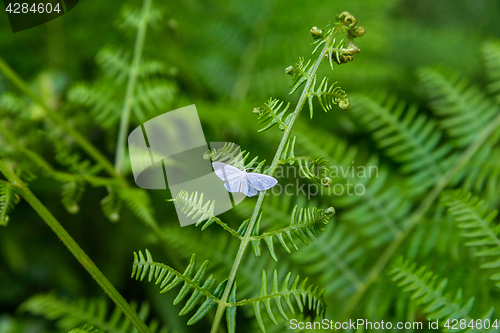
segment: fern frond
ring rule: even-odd
[[[292,295],[301,313],[305,311],[306,306],[310,310],[314,311],[317,316],[321,318],[323,317],[326,309],[326,305],[324,301],[324,289],[319,289],[319,287],[312,284],[308,285],[308,278],[301,281],[299,276],[297,276],[290,287],[292,273],[287,273],[280,290],[278,273],[275,269],[273,275],[271,291],[268,290],[268,278],[265,271],[262,272],[261,281],[261,286],[259,294],[257,298],[239,301],[231,304],[232,306],[252,305],[257,320],[262,331],[266,332],[261,310],[261,305],[264,305],[266,311],[271,320],[276,324],[275,311],[272,306],[273,301],[282,317],[287,321],[289,320],[288,316],[283,306],[283,299],[288,307],[288,311],[295,315],[295,311],[292,301]]]
[[[294,152],[295,146],[296,137],[294,136],[293,138],[288,140],[286,144],[280,157],[279,164],[286,164],[293,165],[296,161],[299,166],[299,170],[304,177],[308,179],[313,180],[323,186],[327,187],[331,185],[332,181],[329,175],[330,171],[326,165],[328,161],[323,157],[315,159],[305,156],[301,156],[297,157]]]
[[[116,102],[115,93],[108,85],[100,85],[89,87],[84,84],[77,84],[69,90],[67,97],[70,102],[90,108],[90,110],[99,125],[104,128],[108,128],[117,122],[120,116],[120,104]]]
[[[478,257],[483,257],[488,260],[480,266],[483,268],[490,269],[496,269],[500,268],[500,225],[493,222],[498,214],[497,210],[492,211],[486,206],[485,202],[474,196],[469,192],[459,190],[446,192],[442,196],[442,200],[449,208],[449,212],[454,218],[458,226],[462,231],[462,237],[467,238],[466,246],[480,248],[474,255]],[[490,277],[495,281],[500,280],[500,271],[498,271]],[[500,288],[500,281],[495,284]]]
[[[0,181],[0,225],[6,226],[9,221],[9,213],[19,201],[19,198],[17,194],[15,194],[10,183],[2,181]]]
[[[250,152],[240,150],[239,146],[233,143],[225,143],[222,147],[218,149],[212,148],[212,150],[208,150],[204,155],[204,159],[214,161],[223,162],[229,164],[242,170],[247,170],[251,169],[255,172],[261,172],[265,162],[264,160],[257,164],[258,156],[254,157],[252,160],[248,161],[250,156]]]
[[[119,49],[109,47],[105,47],[98,52],[96,57],[96,61],[100,67],[104,72],[107,76],[114,79],[116,84],[123,83],[127,78],[129,74],[130,70],[131,57],[129,52]]]
[[[192,289],[192,293],[185,305],[181,310],[179,315],[184,315],[195,309],[204,296],[205,300],[192,317],[188,320],[187,324],[191,325],[197,322],[201,319],[218,303],[221,296],[227,283],[226,280],[217,285],[215,278],[211,275],[205,279],[208,266],[208,261],[204,262],[197,272],[195,272],[196,257],[193,253],[189,264],[183,274],[170,267],[160,263],[153,262],[150,252],[146,249],[146,259],[140,250],[138,255],[134,251],[134,261],[132,273],[132,277],[142,281],[147,275],[149,283],[154,280],[156,285],[160,284],[161,293],[167,292],[183,283],[184,284],[174,300],[174,305],[178,304],[184,300]]]
[[[117,191],[119,197],[130,210],[144,223],[156,229],[157,225],[156,220],[154,216],[154,210],[149,196],[145,190],[137,188],[127,188],[125,189],[121,189]]]
[[[380,167],[377,158],[372,158],[359,166],[362,170],[361,175],[354,171],[357,151],[355,147],[348,146],[346,142],[330,135],[328,139],[323,140],[319,143],[308,138],[307,134],[310,128],[306,127],[301,133],[300,147],[313,154],[325,156],[329,160],[332,182],[352,186],[353,190],[362,189],[362,195],[346,195],[336,196],[335,191],[335,186],[331,186],[332,190],[329,194],[335,196],[336,206],[345,210],[339,218],[339,223],[354,223],[363,227],[357,229],[363,236],[367,237],[367,244],[371,247],[377,247],[387,242],[394,237],[401,233],[402,229],[401,225],[412,207],[412,203],[407,197],[408,188],[404,186],[394,177],[389,177],[389,171],[384,167]],[[315,130],[317,135],[322,135]]]
[[[311,60],[308,60],[306,64],[304,64],[304,58],[299,58],[299,61],[294,66],[290,66],[286,69],[286,73],[292,75],[292,81],[290,95],[294,93],[297,89],[309,79],[313,71],[314,67],[315,66],[311,66]]]
[[[158,23],[161,22],[163,16],[160,10],[153,4],[151,5],[150,10],[144,13],[139,9],[126,4],[127,5],[122,6],[120,11],[121,21],[119,27],[126,31],[133,29],[138,29],[140,25],[142,20],[145,19],[148,25],[154,27],[158,26]]]
[[[326,294],[335,295],[341,298],[352,293],[363,286],[363,281],[358,268],[366,257],[366,249],[362,245],[359,238],[353,233],[349,232],[345,224],[337,227],[331,227],[317,240],[301,251],[293,255],[293,264],[301,266],[308,275],[318,277],[318,282],[325,286]]]
[[[94,175],[102,170],[102,166],[99,164],[93,164],[90,160],[86,159],[82,159],[79,153],[72,152],[70,147],[63,141],[55,135],[49,134],[49,137],[53,140],[55,148],[55,157],[58,162],[62,165],[67,167],[73,172],[77,174],[86,175]]]
[[[0,110],[5,110],[10,112],[14,114],[21,119],[26,120],[32,120],[30,115],[28,111],[29,109],[29,104],[25,100],[18,96],[8,91],[3,91],[0,97]]]
[[[71,180],[61,185],[61,194],[62,198],[61,201],[66,209],[69,213],[74,214],[78,213],[80,208],[78,204],[84,191],[84,183],[75,181],[76,180]]]
[[[433,112],[444,118],[439,121],[440,126],[444,128],[450,136],[455,139],[455,145],[459,147],[466,146],[476,138],[478,132],[489,124],[492,119],[497,113],[498,107],[488,100],[480,88],[473,86],[466,80],[461,78],[457,75],[431,69],[422,69],[418,73],[421,83],[423,89],[430,102]]]
[[[117,196],[112,188],[108,187],[108,195],[102,199],[100,203],[102,211],[107,218],[112,222],[117,222],[120,218],[120,213],[122,202]]]
[[[91,325],[104,332],[119,333],[131,333],[136,332],[135,328],[127,318],[122,313],[120,309],[116,306],[111,313],[104,298],[90,300],[84,299],[71,300],[60,298],[54,293],[46,293],[33,296],[27,300],[20,306],[20,310],[44,317],[50,320],[56,321],[57,327],[61,330],[67,330],[84,325]],[[150,311],[150,307],[148,303],[143,303],[138,307],[136,302],[131,302],[132,308],[137,311],[140,318],[144,320],[148,319]],[[159,322],[155,319],[151,319],[148,325],[152,333],[166,333],[165,329],[160,328]]]
[[[335,209],[331,206],[325,210],[315,208],[301,208],[299,211],[298,206],[295,206],[292,212],[289,226],[281,229],[264,233],[260,235],[252,236],[250,239],[258,245],[259,247],[262,239],[267,244],[270,254],[275,261],[278,261],[274,247],[275,238],[289,254],[291,251],[285,240],[286,240],[298,251],[299,249],[293,236],[295,236],[306,245],[307,245],[314,240],[313,236],[317,238],[321,232],[326,230],[325,225],[328,224],[335,213]],[[255,232],[258,233],[260,226],[260,218],[255,225]]]
[[[149,79],[147,80],[143,80],[137,83],[136,90],[133,99],[133,104],[134,111],[138,119],[142,121],[148,120],[147,119],[142,111],[145,110],[151,114],[156,110],[162,110],[166,109],[173,99],[175,92],[175,85],[169,81],[158,79]]]
[[[175,199],[169,199],[166,201],[173,201],[177,207],[181,208],[181,211],[193,220],[197,220],[195,226],[198,226],[203,223],[201,230],[204,230],[214,223],[217,223],[234,236],[238,238],[242,238],[235,230],[231,228],[224,222],[214,215],[215,200],[203,202],[203,192],[198,195],[197,191],[190,194],[186,191],[182,190]]]
[[[171,74],[172,70],[172,68],[168,70],[167,69],[166,67],[162,62],[153,60],[143,60],[140,65],[138,69],[138,78],[140,79],[161,75]]]
[[[253,113],[258,114],[258,120],[262,123],[268,123],[263,127],[257,131],[260,132],[267,130],[276,125],[278,126],[279,130],[283,131],[287,128],[289,124],[291,119],[292,113],[287,113],[291,103],[287,103],[283,109],[284,102],[277,99],[271,99],[266,103],[262,107],[254,108]]]
[[[485,64],[487,74],[489,78],[488,90],[496,99],[497,103],[500,103],[500,42],[496,41],[492,41],[486,43],[481,49],[483,56]]]
[[[94,329],[93,326],[83,325],[85,326],[83,326],[79,328],[72,329],[67,333],[99,333],[101,332],[97,329]]]
[[[350,102],[345,91],[338,86],[336,86],[336,82],[332,83],[329,87],[328,83],[329,79],[325,77],[320,84],[317,89],[317,91],[315,87],[316,83],[316,77],[308,93],[308,101],[310,113],[310,118],[313,119],[313,98],[317,97],[322,109],[326,112],[330,111],[334,105],[338,104],[340,108],[345,110],[350,107]]]
[[[418,114],[418,109],[415,105],[407,108],[406,103],[398,101],[396,97],[381,94],[374,99],[363,96],[352,96],[353,105],[352,112],[356,114],[372,133],[373,137],[380,148],[385,149],[386,153],[396,161],[403,163],[402,171],[410,174],[408,186],[410,193],[415,194],[421,193],[433,185],[443,174],[447,166],[451,163],[452,157],[447,158],[451,151],[451,146],[447,144],[439,144],[442,133],[438,130],[436,121],[422,114]]]
[[[408,262],[399,262],[393,269],[391,273],[394,281],[399,281],[399,286],[404,288],[404,292],[411,292],[413,295],[413,299],[418,300],[427,307],[423,310],[428,316],[429,319],[437,319],[441,320],[454,319],[464,319],[469,323],[472,319],[469,315],[474,302],[474,296],[464,303],[461,289],[454,295],[444,294],[447,283],[447,279],[440,280],[438,276],[435,275],[424,267],[417,269],[415,264]],[[484,315],[483,319],[491,319],[494,314],[494,307]],[[477,328],[474,332],[498,332],[498,329],[491,328],[490,330]],[[458,333],[466,329],[457,329]]]

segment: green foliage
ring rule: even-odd
[[[434,113],[441,118],[439,124],[448,134],[451,138],[455,139],[454,144],[460,147],[466,146],[474,139],[477,132],[488,124],[493,119],[496,114],[497,108],[493,102],[489,101],[479,87],[471,86],[467,80],[461,79],[457,74],[445,74],[441,71],[429,69],[421,69],[418,74],[424,94],[429,100]]]
[[[68,333],[99,333],[99,331],[98,329],[94,329],[92,326],[88,327],[89,326],[85,325],[80,328],[71,329]]]
[[[296,205],[291,213],[290,226],[270,232],[265,232],[259,235],[260,223],[260,218],[256,224],[254,230],[255,235],[250,238],[256,255],[260,257],[260,244],[263,239],[265,242],[273,259],[278,262],[274,247],[274,241],[278,240],[282,247],[289,253],[292,253],[286,242],[287,241],[298,251],[299,249],[295,241],[293,235],[306,245],[313,241],[313,236],[318,238],[320,233],[326,230],[325,224],[328,224],[335,213],[335,209],[331,207],[324,210],[316,208],[303,208],[299,209]],[[240,227],[238,233],[242,234],[246,233],[249,221],[247,219]]]
[[[68,16],[18,34],[9,33],[8,21],[0,21],[0,49],[10,50],[0,58],[0,165],[16,173],[22,181],[0,180],[0,225],[14,219],[0,235],[0,305],[5,312],[0,318],[0,331],[15,333],[68,331],[130,332],[134,328],[122,314],[116,327],[109,327],[113,314],[98,315],[100,301],[83,301],[101,293],[91,277],[82,273],[44,223],[53,215],[127,299],[147,298],[153,313],[174,332],[220,332],[225,318],[229,333],[288,331],[290,319],[304,320],[365,318],[371,321],[423,322],[422,309],[429,310],[429,316],[494,319],[493,307],[498,308],[498,229],[493,215],[500,203],[499,95],[500,87],[499,5],[495,2],[410,1],[386,0],[308,3],[303,1],[222,1],[163,3],[145,0],[143,8],[111,1],[75,8]],[[217,202],[208,202],[198,193],[183,193],[170,204],[168,191],[148,191],[136,188],[128,163],[109,162],[120,147],[117,136],[162,113],[195,102],[207,142],[234,141],[248,151],[242,151],[233,143],[206,152],[204,158],[276,177],[282,189],[288,184],[294,194],[270,192],[248,199],[216,218],[212,209]],[[138,248],[148,248],[168,264],[151,263],[143,252],[142,272],[156,282],[163,272],[177,283],[177,293],[158,294],[146,285],[125,278],[130,253]],[[35,289],[75,295],[76,302],[54,298],[39,306],[42,318],[14,311]],[[369,28],[366,38],[354,40],[364,32],[350,14],[344,12],[327,29],[311,28],[313,47],[307,32],[314,22],[328,22],[340,8],[350,10]],[[394,258],[403,254],[408,260],[396,273],[411,291],[404,294],[387,274]],[[192,307],[191,317],[207,302],[206,315],[191,327],[177,312]],[[180,206],[200,228],[179,227],[174,204]],[[200,291],[210,276],[227,283],[205,294]],[[71,321],[71,326],[60,329],[54,321]],[[191,254],[209,266],[191,264]],[[313,50],[316,58],[295,58]],[[263,239],[271,255],[261,255]],[[329,213],[327,207],[336,207],[335,221]],[[39,198],[25,197],[28,188]],[[147,320],[152,331],[160,327]],[[356,188],[364,194],[348,195]],[[197,272],[205,277],[194,283]],[[206,228],[215,222],[223,228]],[[365,177],[360,167],[373,174]],[[451,210],[438,203],[440,197]],[[319,59],[330,64],[321,68]],[[248,254],[250,245],[257,256]],[[90,261],[79,261],[87,268]]]
[[[9,213],[19,201],[19,197],[15,194],[10,183],[0,182],[0,225],[6,226],[9,221]]]
[[[275,125],[278,125],[279,130],[283,130],[287,129],[290,123],[292,114],[287,112],[290,106],[290,102],[283,107],[284,102],[276,99],[271,99],[263,106],[258,108],[254,108],[253,113],[257,114],[259,119],[261,123],[269,122],[263,127],[258,131],[261,132],[267,130],[271,128]],[[282,118],[285,117],[285,119]]]
[[[470,323],[472,319],[470,313],[474,304],[474,297],[465,301],[461,289],[454,294],[445,294],[445,289],[448,283],[448,279],[441,279],[436,275],[429,271],[424,267],[417,269],[415,264],[401,261],[394,268],[391,273],[394,281],[398,281],[398,285],[404,288],[404,291],[413,294],[412,299],[418,300],[422,305],[426,306],[423,311],[425,312],[430,320],[439,319],[442,324],[449,320],[448,324],[452,323],[454,319],[458,320],[465,319],[466,323]],[[469,332],[498,332],[500,329],[496,328],[487,329],[483,328],[467,330]],[[492,308],[480,319],[494,321],[494,308]],[[467,327],[455,330],[456,332],[466,331]]]
[[[154,279],[156,285],[160,284],[161,293],[168,292],[183,283],[184,284],[174,300],[174,305],[183,301],[192,289],[192,293],[186,303],[178,315],[185,315],[195,309],[204,296],[204,301],[188,321],[188,325],[194,324],[203,318],[219,301],[227,281],[217,284],[215,278],[211,275],[205,279],[206,274],[209,262],[205,261],[197,271],[195,271],[196,255],[192,256],[189,264],[183,273],[180,273],[170,267],[160,263],[154,263],[150,252],[146,249],[146,259],[140,250],[138,256],[134,251],[134,262],[132,276],[141,281],[147,276],[150,283]]]
[[[307,284],[308,278],[301,281],[298,275],[290,287],[291,277],[291,273],[288,273],[283,282],[281,290],[279,286],[279,279],[277,271],[275,269],[271,285],[271,291],[268,290],[268,279],[265,271],[262,272],[260,293],[257,298],[248,300],[241,301],[239,305],[252,305],[257,320],[262,331],[266,333],[266,330],[261,312],[261,308],[262,304],[273,323],[278,324],[273,313],[272,301],[273,301],[282,317],[287,321],[290,321],[283,307],[282,300],[283,298],[290,312],[294,314],[295,310],[292,303],[292,295],[301,313],[304,312],[305,306],[314,311],[319,318],[323,317],[326,306],[323,299],[324,290],[320,290],[317,286]]]
[[[498,214],[497,210],[491,211],[487,206],[485,202],[474,196],[469,192],[459,190],[450,192],[443,193],[443,201],[449,208],[449,212],[454,218],[458,226],[462,231],[462,237],[467,240],[466,246],[477,248],[479,250],[473,254],[478,257],[488,259],[480,265],[486,269],[498,269],[500,266],[500,225],[492,223]],[[489,277],[495,281],[500,280],[500,273],[498,272]],[[500,283],[495,284],[500,287]]]
[[[442,134],[437,128],[437,122],[422,114],[417,115],[418,107],[414,106],[408,107],[405,102],[399,101],[397,97],[384,94],[378,94],[375,99],[363,96],[355,96],[353,111],[370,130],[379,147],[385,151],[388,156],[403,164],[402,171],[409,173],[408,184],[411,194],[420,194],[434,184],[444,173],[445,168],[450,162],[448,157],[452,148],[447,144],[439,145]]]
[[[24,302],[19,308],[23,311],[28,312],[38,316],[42,316],[50,320],[55,321],[58,329],[78,333],[90,332],[91,333],[104,332],[115,333],[130,333],[135,331],[129,320],[125,317],[119,309],[115,308],[110,312],[106,300],[102,298],[96,299],[83,299],[71,300],[57,297],[56,293],[46,293],[33,296]],[[144,303],[138,307],[134,302],[132,307],[136,308],[141,318],[146,320],[150,313],[150,304]],[[166,333],[167,331],[161,328],[157,320],[153,319],[149,322],[149,327],[152,333]],[[81,328],[71,329],[81,325],[86,325]],[[87,325],[93,325],[89,327]]]
[[[258,156],[255,157],[249,161],[248,160],[250,156],[250,152],[244,151],[246,150],[241,151],[237,145],[233,143],[224,143],[223,147],[217,149],[213,148],[205,153],[203,157],[207,160],[222,162],[229,164],[240,169],[240,170],[253,169],[253,172],[261,172],[263,166],[266,160],[264,160],[257,164]]]

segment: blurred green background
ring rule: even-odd
[[[387,91],[420,108],[421,113],[430,114],[428,102],[417,81],[416,71],[424,66],[444,67],[483,88],[487,83],[481,53],[482,44],[500,38],[500,2],[485,0],[429,0],[271,1],[187,1],[154,1],[157,18],[148,29],[144,49],[144,59],[155,60],[160,68],[154,82],[161,82],[161,106],[152,111],[146,107],[142,120],[187,105],[196,104],[207,141],[232,141],[262,159],[271,160],[280,139],[273,132],[255,133],[260,126],[251,110],[273,97],[295,102],[297,97],[288,97],[290,78],[283,70],[301,57],[309,58],[312,50],[309,31],[312,26],[323,28],[342,11],[350,11],[366,30],[365,36],[355,41],[361,51],[353,62],[330,69],[326,65],[320,72],[335,81],[349,94]],[[113,161],[118,128],[118,119],[126,88],[126,79],[117,79],[108,75],[104,58],[115,53],[130,61],[134,48],[135,30],[126,24],[128,18],[133,21],[133,11],[140,8],[140,2],[104,1],[86,0],[62,17],[41,26],[12,34],[6,13],[0,14],[0,55],[30,86]],[[31,190],[62,224],[127,300],[148,301],[152,306],[152,314],[171,330],[181,332],[203,332],[208,330],[210,319],[186,329],[184,317],[178,317],[179,306],[171,306],[173,295],[159,295],[156,287],[130,279],[132,252],[148,248],[158,260],[181,270],[192,252],[214,260],[213,269],[220,282],[225,276],[228,263],[206,250],[198,228],[191,226],[180,229],[168,191],[149,191],[157,222],[170,241],[161,241],[124,206],[121,211],[119,222],[111,223],[100,211],[100,201],[107,193],[105,188],[86,186],[76,214],[69,213],[61,202],[60,184],[39,174],[30,184]],[[71,299],[103,297],[103,292],[26,202],[21,201],[13,211],[8,225],[0,228],[0,332],[51,332],[64,331],[51,320],[18,310],[19,305],[35,294],[53,291],[60,297]],[[382,154],[358,120],[347,111],[337,109],[325,114],[318,106],[313,121],[303,112],[297,128],[319,147],[331,136],[358,148],[357,163],[362,164],[369,156],[380,155],[380,163],[390,170],[390,182],[406,177],[398,171],[398,162]],[[31,131],[49,128],[44,115],[28,98],[24,98],[9,81],[0,75],[0,93],[15,94],[26,107],[22,116],[2,111],[0,121],[14,128],[14,134],[21,145],[36,151],[61,170],[65,170],[54,156],[54,143],[40,139]],[[385,319],[400,316],[396,302],[409,302],[398,298],[400,290],[381,283],[356,314]],[[450,279],[461,281],[462,286],[470,285],[478,276],[466,273],[471,255],[451,257],[443,250],[419,258],[420,262],[436,267],[434,259],[440,256],[451,262],[442,267],[452,267],[456,275]],[[99,89],[108,98],[111,111],[106,115],[91,103],[78,103],[77,89]],[[248,216],[254,199],[248,199],[247,204],[222,216],[235,227]],[[288,205],[273,199],[276,226],[287,223]],[[256,332],[252,317],[239,313],[237,332]],[[279,265],[298,272],[305,268],[283,251]],[[493,288],[475,286],[468,296],[479,294],[490,301],[499,295]],[[370,309],[368,303],[388,287],[386,304],[380,310]],[[344,304],[333,290],[327,297],[331,316]],[[264,266],[269,272],[275,265],[265,254],[260,265],[248,256],[247,267]],[[313,200],[321,207],[336,206],[336,199],[320,197]],[[311,279],[328,289],[329,278],[313,274]],[[24,157],[2,150],[6,157],[22,165]],[[209,237],[225,239],[219,230],[206,230]],[[142,122],[135,112],[130,130]],[[354,269],[362,275],[365,270],[364,262]],[[70,140],[63,144],[78,152]],[[303,146],[301,153],[315,155]],[[0,144],[7,148],[8,142],[1,137]],[[452,252],[465,251],[458,245]],[[228,244],[227,257],[231,258],[231,248]],[[256,274],[255,286],[259,283],[260,274]],[[338,220],[344,211],[337,209]],[[254,295],[259,292],[250,285]],[[65,135],[54,133],[59,139]]]

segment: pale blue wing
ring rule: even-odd
[[[239,178],[246,173],[246,172],[225,163],[219,162],[214,162],[212,163],[214,170],[215,174],[222,180],[226,182],[233,179],[238,178]]]
[[[252,184],[248,178],[249,173],[246,173],[245,171],[245,173],[241,179],[240,190],[240,192],[244,194],[248,197],[255,196],[258,192],[258,191]]]
[[[268,190],[269,189],[276,185],[278,181],[273,177],[257,173],[246,173],[246,177],[248,181],[250,187],[254,188],[258,191]]]
[[[244,175],[238,175],[240,176],[233,177],[233,178],[226,181],[225,181],[224,185],[226,189],[230,192],[239,192],[241,187],[242,182],[246,182]]]

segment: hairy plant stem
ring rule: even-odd
[[[63,117],[56,111],[48,107],[42,99],[42,98],[35,94],[16,72],[15,73],[5,61],[0,56],[0,72],[20,90],[42,108],[48,117],[68,133],[83,150],[92,158],[101,165],[102,165],[105,171],[112,176],[117,176],[113,166],[103,154],[75,129],[67,123]]]
[[[221,298],[218,304],[216,314],[211,329],[211,333],[216,333],[219,328],[221,321],[226,309],[229,305],[227,301],[235,281],[237,272],[246,249],[252,238],[252,234],[267,191],[260,191],[257,202],[252,214],[249,224],[244,236],[241,241],[236,257],[229,275],[228,282]],[[280,158],[285,147],[295,122],[298,118],[302,109],[306,102],[310,87],[319,68],[324,59],[328,49],[337,35],[343,30],[344,26],[340,24],[328,38],[305,84],[304,88],[290,119],[289,123],[285,130],[268,172],[268,175],[273,175],[280,161]]]
[[[147,27],[147,22],[150,10],[152,4],[152,0],[144,0],[141,12],[141,21],[140,21],[136,37],[133,57],[130,69],[123,109],[121,117],[115,157],[115,170],[117,174],[121,175],[125,155],[126,145],[126,139],[129,125],[136,82],[142,55]]]
[[[15,188],[15,192],[19,194],[38,214],[44,221],[54,232],[73,255],[82,265],[117,306],[131,322],[140,333],[149,333],[150,330],[128,303],[119,293],[104,275],[61,225],[57,220],[36,197],[22,182],[16,174],[0,159],[0,171]]]
[[[404,226],[404,230],[396,235],[392,242],[386,249],[374,265],[364,280],[361,286],[351,298],[340,318],[341,321],[348,319],[357,306],[368,289],[376,280],[382,271],[388,263],[399,246],[404,240],[418,224],[441,193],[456,174],[473,156],[484,143],[500,125],[500,113],[481,133],[477,139],[469,145],[451,169],[443,175],[414,212]]]

